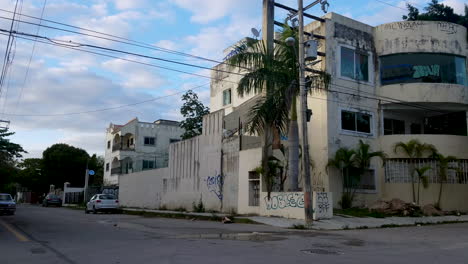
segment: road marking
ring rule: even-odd
[[[3,226],[15,236],[18,240],[22,242],[26,242],[30,241],[26,236],[22,234],[10,225],[5,222],[2,220],[0,220],[0,224]]]

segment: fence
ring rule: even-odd
[[[83,196],[83,192],[69,192],[65,193],[65,204],[78,204],[82,203],[84,198]]]
[[[385,163],[385,183],[411,183],[412,179],[411,174],[415,175],[411,168],[422,168],[427,166],[431,168],[424,174],[428,179],[429,183],[441,183],[440,174],[440,162],[434,159],[388,159]],[[448,164],[447,175],[447,180],[443,183],[456,184],[468,184],[468,160],[457,160]]]

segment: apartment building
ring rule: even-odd
[[[175,142],[180,141],[183,130],[179,126],[179,122],[167,120],[157,120],[151,123],[147,122],[142,122],[135,118],[123,125],[114,124],[110,124],[106,132],[106,143],[104,175],[104,179],[105,185],[118,185],[118,176],[122,174],[127,174],[140,171],[166,167],[168,166],[168,154],[169,144]]]

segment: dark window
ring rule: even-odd
[[[421,124],[412,123],[410,126],[410,133],[413,134],[422,134],[422,128]]]
[[[105,194],[103,195],[99,195],[99,199],[108,200],[114,200],[116,199],[114,195],[109,194]]]
[[[151,160],[143,160],[143,167],[144,171],[146,169],[151,169],[155,168],[155,162]]]
[[[223,91],[223,106],[231,104],[231,89],[228,89]]]
[[[179,139],[170,139],[170,143],[180,142],[179,141],[181,140]]]
[[[341,63],[340,61],[341,69],[341,76],[346,77],[357,80],[369,81],[369,58],[366,52],[363,52],[344,47],[341,47]]]
[[[106,171],[109,171],[109,167],[110,167],[108,162],[107,164],[106,162]]]
[[[381,63],[381,84],[385,85],[401,83],[450,83],[454,84],[467,85],[466,59],[464,57],[442,54],[416,53],[410,54],[399,54],[384,56],[380,57]]]
[[[110,149],[111,145],[111,141],[107,141],[107,148]]]
[[[341,128],[344,130],[353,131],[362,133],[371,134],[371,115],[363,113],[347,111],[343,110],[341,113]]]
[[[155,145],[155,138],[153,137],[145,137],[144,140],[144,145]]]
[[[376,183],[374,170],[370,169],[367,170],[362,173],[359,169],[355,169],[353,168],[348,171],[350,177],[346,178],[345,178],[343,183],[345,188],[353,188],[357,190],[365,190],[372,191],[376,190]]]
[[[454,135],[467,136],[467,123],[466,112],[457,112],[455,113],[451,113],[430,117],[425,118],[424,127],[424,134],[435,134]]]
[[[384,135],[403,134],[405,134],[405,122],[401,120],[391,119],[384,118]]]

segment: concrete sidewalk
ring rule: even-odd
[[[468,215],[454,216],[415,217],[391,217],[383,218],[361,217],[356,217],[341,215],[334,215],[333,219],[327,219],[314,221],[311,229],[318,230],[334,230],[355,229],[376,228],[402,226],[412,226],[420,224],[437,224],[459,222],[468,222]],[[243,216],[241,215],[234,218],[239,219],[248,219],[255,222],[267,225],[284,228],[292,228],[295,226],[302,226],[305,224],[304,220],[283,218],[279,217],[253,216]],[[190,216],[215,217],[221,218],[230,215],[221,213],[203,213],[187,212],[164,210],[157,210],[133,208],[123,208],[127,211],[141,211],[162,214],[174,214]]]
[[[423,217],[394,217],[380,218],[362,217],[362,218],[347,216],[339,216],[335,215],[332,219],[327,219],[314,221],[311,229],[318,230],[333,230],[356,229],[390,227],[401,226],[409,226],[421,224],[437,224],[459,222],[468,222],[468,215],[456,216],[445,216]],[[290,228],[296,225],[304,225],[304,220],[290,219],[275,217],[270,217],[256,216],[254,217],[247,217],[247,218],[259,223],[285,228]]]

